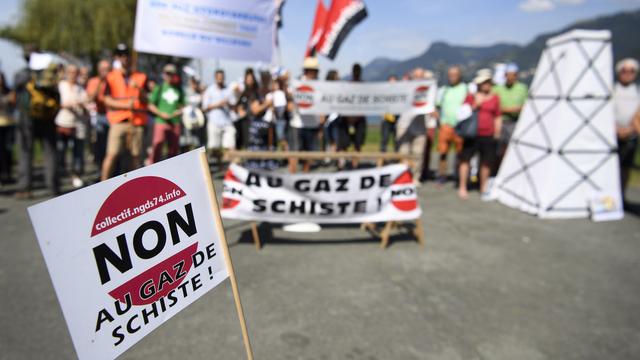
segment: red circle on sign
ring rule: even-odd
[[[304,109],[309,108],[313,106],[313,95],[314,89],[307,85],[303,85],[296,88],[296,103],[299,108]]]
[[[423,106],[427,104],[427,95],[429,88],[429,86],[424,85],[426,86],[420,86],[415,89],[414,94],[414,99],[413,106],[415,107],[419,107]]]

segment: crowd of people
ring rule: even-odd
[[[14,149],[19,163],[17,174],[17,198],[30,198],[33,182],[34,144],[39,141],[47,188],[55,195],[59,193],[61,176],[68,176],[74,188],[83,187],[87,178],[85,160],[90,157],[95,163],[95,179],[100,180],[140,167],[200,146],[205,146],[220,164],[221,150],[242,149],[253,151],[327,151],[332,152],[361,151],[367,137],[367,118],[363,116],[317,115],[299,114],[289,85],[290,73],[280,68],[256,72],[251,68],[246,69],[242,82],[227,84],[224,69],[214,69],[211,85],[205,87],[198,76],[171,63],[164,65],[159,81],[137,70],[128,47],[121,43],[114,50],[111,58],[101,60],[96,64],[93,78],[87,66],[49,64],[36,68],[29,66],[17,73],[11,90],[0,72],[0,183],[12,182]],[[491,69],[480,69],[470,83],[463,82],[463,69],[455,65],[448,69],[446,83],[438,91],[436,111],[427,115],[384,114],[380,123],[381,139],[379,150],[415,155],[420,159],[414,166],[416,181],[424,181],[430,177],[429,163],[432,147],[440,154],[434,181],[440,186],[456,176],[459,198],[467,199],[469,179],[478,180],[482,195],[487,198],[489,178],[496,174],[528,95],[527,85],[519,81],[519,70],[516,64],[507,64],[504,82],[496,85]],[[639,62],[625,58],[616,65],[617,80],[613,93],[613,99],[623,185],[625,189],[633,162],[640,130],[640,92],[636,83]],[[419,67],[399,78],[393,75],[388,78],[389,82],[434,79],[434,73]],[[303,63],[301,79],[316,80],[321,77],[317,58],[306,58]],[[258,160],[246,163],[249,168],[272,169],[284,166],[283,162],[272,160]],[[476,117],[477,128],[472,136],[461,136],[459,126],[472,115]],[[350,81],[363,82],[361,65],[353,64]],[[448,174],[450,152],[457,154],[454,174]],[[25,47],[25,60],[33,65],[31,56],[41,56],[31,48]],[[329,70],[325,78],[326,82],[340,80],[337,70]],[[359,163],[336,161],[337,168],[357,168]],[[300,163],[290,158],[286,163],[290,172],[298,171]],[[309,171],[313,164],[302,160],[302,171]]]

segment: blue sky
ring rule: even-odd
[[[422,53],[430,43],[441,40],[460,45],[486,45],[501,42],[526,43],[541,33],[557,30],[575,21],[620,11],[640,8],[640,0],[365,0],[370,16],[355,28],[341,48],[335,61],[321,60],[321,69],[336,68],[342,73],[347,72],[353,62],[358,61],[365,64],[376,57],[383,56],[396,59],[403,59]],[[317,0],[287,0],[284,10],[284,27],[280,34],[283,65],[298,73],[310,31]],[[0,0],[0,25],[6,25],[18,18],[21,0]],[[242,68],[251,64],[223,61],[222,65],[227,68],[231,78],[235,78]],[[205,61],[205,69],[212,67],[212,61]],[[324,0],[327,7],[330,1]]]

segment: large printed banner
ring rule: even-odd
[[[276,4],[274,0],[138,0],[137,5],[134,42],[134,48],[141,52],[187,57],[204,58],[219,58],[239,60],[271,62],[274,40]]]
[[[381,115],[385,113],[399,114],[412,111],[416,114],[425,114],[435,111],[437,85],[435,81],[427,80],[420,81],[384,82],[314,81],[297,81],[293,83],[293,93],[294,99],[301,114],[323,114],[338,113],[342,115]]]
[[[421,212],[418,201],[416,187],[407,166],[400,164],[365,170],[345,171],[327,174],[288,174],[269,172],[254,172],[232,163],[224,178],[222,217],[232,219],[286,223],[304,222],[329,223],[357,223],[413,220],[419,217]]]
[[[78,355],[79,359],[113,359],[153,330],[227,278],[228,274],[218,229],[214,221],[214,210],[208,190],[211,185],[207,183],[201,156],[204,150],[197,150],[30,207],[29,212],[34,228]]]

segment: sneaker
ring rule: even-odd
[[[490,192],[483,192],[481,195],[481,201],[485,202],[489,202],[495,200],[492,197]]]
[[[72,180],[72,186],[77,189],[78,188],[80,188],[84,186],[84,182],[78,177],[74,177]]]

